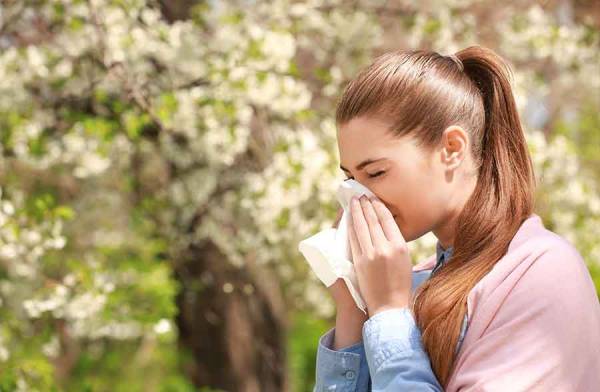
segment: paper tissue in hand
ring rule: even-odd
[[[366,314],[366,304],[358,289],[358,285],[352,258],[348,234],[348,222],[350,218],[350,202],[353,195],[359,195],[375,196],[370,190],[355,180],[351,179],[343,182],[338,188],[336,197],[344,210],[337,229],[332,227],[321,231],[314,235],[301,241],[298,247],[319,279],[329,288],[339,277],[344,280],[357,306]]]

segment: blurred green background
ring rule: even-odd
[[[388,50],[422,48],[448,55],[474,43],[490,47],[508,60],[514,72],[513,87],[536,169],[539,186],[536,211],[549,229],[567,238],[581,252],[600,293],[600,4],[593,1],[279,1],[168,1],[103,0],[7,1],[0,4],[0,320],[0,391],[312,391],[317,339],[334,324],[334,305],[296,248],[299,241],[331,225],[337,209],[334,192],[344,173],[339,172],[334,120],[335,102],[347,82],[378,55]],[[409,244],[415,262],[434,253],[435,238],[429,234]]]

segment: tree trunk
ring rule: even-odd
[[[201,246],[188,249],[184,265],[177,270],[182,287],[177,302],[180,311],[177,320],[180,333],[179,342],[182,349],[190,351],[191,360],[186,365],[186,372],[196,386],[208,386],[234,392],[287,391],[285,336],[286,324],[285,313],[279,286],[276,279],[267,271],[261,270],[249,263],[240,268],[231,265],[214,244],[207,242]]]

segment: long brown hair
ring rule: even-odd
[[[439,382],[445,386],[449,380],[455,361],[455,350],[466,311],[467,297],[470,291],[507,251],[509,243],[524,220],[532,214],[534,206],[535,178],[533,167],[513,96],[510,82],[512,75],[510,67],[492,50],[478,46],[471,46],[447,57],[433,51],[418,50],[389,52],[377,57],[373,63],[358,74],[346,87],[338,103],[335,122],[340,126],[359,116],[370,116],[385,120],[391,125],[389,131],[398,136],[412,135],[419,145],[429,151],[441,144],[443,130],[450,125],[460,125],[470,134],[471,152],[478,169],[477,186],[458,217],[452,259],[421,285],[415,293],[412,308],[417,324],[421,331],[423,345],[430,359],[432,368]]]

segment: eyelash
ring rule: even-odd
[[[372,175],[368,175],[369,178],[373,178],[378,177],[385,173],[385,171],[379,171],[377,172]],[[352,179],[354,177],[347,177],[346,180]]]

